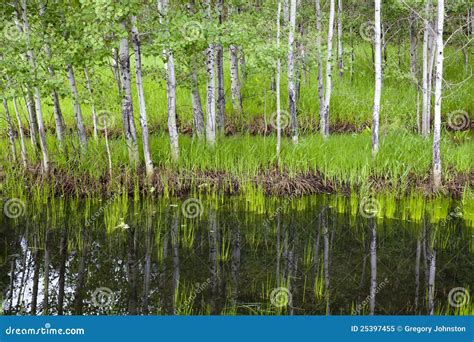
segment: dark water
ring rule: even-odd
[[[403,203],[393,203],[393,215],[377,214],[373,211],[350,210],[350,200],[316,197],[302,199],[274,200],[235,198],[219,198],[211,200],[147,200],[119,199],[99,201],[71,200],[32,204],[23,199],[19,218],[9,218],[5,211],[0,215],[1,255],[0,264],[4,314],[195,314],[286,314],[290,315],[359,314],[472,314],[472,302],[466,301],[474,282],[474,259],[472,230],[457,212],[457,203],[448,203],[450,215],[435,223],[428,212],[423,212],[418,220],[401,220]],[[458,298],[451,290],[456,288],[464,289]]]

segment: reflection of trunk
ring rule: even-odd
[[[231,87],[231,91],[233,107],[235,113],[240,116],[242,112],[242,105],[241,88],[239,76],[238,57],[238,49],[236,45],[230,45],[230,67]]]
[[[370,222],[371,230],[370,255],[371,272],[370,291],[370,315],[374,315],[375,311],[376,296],[377,286],[377,243],[376,234],[377,226],[375,218],[371,218],[369,222]]]
[[[154,238],[154,233],[153,235],[154,230],[148,227],[147,231],[147,235],[145,249],[145,258],[144,275],[143,308],[143,312],[145,315],[149,314],[149,295],[150,291],[151,273],[151,269],[152,255],[154,244],[153,246]]]
[[[209,251],[210,267],[210,271],[211,289],[213,294],[217,294],[218,274],[218,262],[217,239],[218,234],[217,231],[217,222],[216,213],[212,208],[209,213]]]
[[[14,257],[11,259],[10,272],[10,278],[9,291],[8,295],[9,297],[8,304],[5,311],[6,314],[11,314],[13,311],[13,301],[15,289],[14,290],[15,278],[15,274],[16,260]],[[3,302],[0,304],[5,305]],[[4,307],[0,308],[3,309],[3,308]]]
[[[276,219],[277,221],[277,256],[276,273],[277,285],[280,286],[281,282],[280,275],[281,252],[280,254],[281,247],[281,218],[280,213],[278,210]]]
[[[33,281],[32,294],[31,311],[31,315],[36,315],[37,311],[37,300],[38,296],[39,278],[41,263],[40,264],[41,258],[40,250],[38,247],[35,251],[34,256],[34,266]],[[37,244],[34,245],[37,246]]]
[[[315,277],[318,277],[319,271],[319,257],[320,245],[321,225],[321,217],[323,213],[324,215],[325,208],[322,208],[323,212],[319,214],[316,236],[314,242],[314,251],[313,266]]]
[[[81,105],[75,77],[73,67],[69,64],[67,68],[68,79],[73,97],[74,103],[74,112],[80,143],[82,148],[87,148],[87,143],[86,132],[83,120]]]
[[[326,311],[326,315],[330,315],[330,292],[329,285],[330,287],[329,268],[329,235],[327,217],[327,213],[323,213],[321,219],[321,223],[323,231],[324,243],[324,279],[325,289]]]
[[[86,268],[86,258],[88,251],[87,232],[84,226],[82,230],[82,248],[80,252],[81,253],[79,261],[77,276],[76,281],[76,287],[74,295],[74,315],[82,315],[83,311],[83,293],[85,285],[87,269]]]
[[[179,246],[179,216],[177,212],[173,212],[171,227],[171,243],[173,263],[173,276],[172,280],[173,284],[172,283],[173,295],[173,313],[176,314],[178,308],[177,307],[176,299],[179,294],[177,292],[179,288],[180,272]]]
[[[231,298],[232,306],[236,308],[238,296],[238,284],[240,267],[241,247],[241,242],[240,223],[236,223],[232,230],[232,248],[231,271],[232,291]]]
[[[418,309],[419,298],[420,278],[420,267],[421,247],[421,243],[420,239],[417,239],[416,257],[415,266],[415,298],[414,302],[415,308],[415,313],[417,313]]]
[[[200,95],[199,91],[198,78],[197,67],[194,63],[192,70],[190,82],[191,86],[191,94],[193,110],[193,119],[195,135],[199,138],[203,138],[205,134],[204,116],[203,113]]]
[[[360,282],[358,287],[362,289],[364,287],[365,281],[366,268],[367,264],[368,254],[367,255],[368,250],[365,237],[364,235],[363,246],[364,250],[364,254],[362,268]],[[365,231],[364,234],[365,236]]]
[[[67,231],[68,230],[64,229],[61,234],[60,247],[60,266],[59,270],[58,291],[58,303],[57,305],[58,315],[63,315],[64,309],[64,303],[65,285],[66,263],[68,254],[67,247]]]
[[[50,264],[49,241],[50,232],[48,228],[45,234],[44,249],[44,279],[43,288],[44,292],[43,303],[43,315],[48,315],[49,313],[49,286]]]
[[[435,286],[436,264],[436,251],[430,247],[429,264],[429,269],[428,290],[428,314],[430,315],[434,315],[434,302]],[[444,0],[439,0],[442,1]]]
[[[136,315],[137,313],[138,294],[137,279],[137,263],[136,259],[135,236],[135,229],[132,228],[127,230],[128,243],[127,254],[127,265],[128,287],[128,313],[131,315]]]

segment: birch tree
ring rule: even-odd
[[[223,134],[225,127],[225,98],[224,75],[224,64],[223,47],[220,41],[216,46],[216,53],[217,75],[218,92],[217,103],[217,126],[220,133]],[[223,25],[224,15],[224,0],[217,0],[217,9],[219,20],[219,26]]]
[[[280,86],[281,80],[281,60],[278,55],[277,63],[277,67],[275,83],[276,83],[276,102],[277,124],[277,137],[276,152],[278,163],[280,163],[281,138],[281,84]],[[279,51],[280,47],[281,25],[281,0],[278,0],[277,17],[277,35],[276,40],[277,50]]]
[[[377,153],[379,148],[379,127],[380,105],[381,100],[382,80],[382,56],[381,33],[381,0],[375,0],[375,10],[374,33],[374,43],[375,65],[375,82],[374,101],[373,112],[372,135],[372,153],[374,157]]]
[[[335,11],[335,0],[330,0],[330,5],[329,24],[327,46],[326,71],[326,87],[324,99],[324,114],[321,119],[320,126],[321,133],[324,138],[327,138],[329,135],[329,119],[330,103],[332,87],[332,62],[333,58],[332,54],[333,42],[334,29]]]
[[[139,161],[137,139],[136,130],[133,113],[130,67],[129,46],[126,19],[123,19],[120,25],[124,35],[120,40],[119,57],[119,63],[122,79],[122,119],[124,131],[129,157],[130,163],[135,166],[137,166]]]
[[[241,86],[239,77],[238,56],[238,48],[235,44],[231,44],[229,49],[230,55],[230,69],[231,91],[233,109],[236,114],[240,116],[242,113],[242,105]]]
[[[316,28],[317,32],[316,45],[317,52],[318,84],[319,109],[320,119],[321,124],[324,119],[324,95],[323,72],[322,52],[321,41],[322,34],[321,19],[321,11],[320,0],[316,0]],[[322,134],[324,132],[321,130]]]
[[[442,93],[443,70],[444,54],[443,31],[444,33],[444,17],[445,13],[444,0],[438,0],[437,12],[436,41],[436,58],[435,81],[435,88],[434,117],[433,142],[433,182],[434,190],[437,191],[441,186],[441,160],[440,151],[441,129],[441,115]]]
[[[340,77],[342,77],[344,73],[344,62],[343,58],[344,54],[343,45],[343,13],[342,0],[338,0],[338,28],[337,37],[338,55],[338,59],[339,73]]]
[[[206,50],[206,67],[207,81],[206,104],[206,137],[207,141],[210,146],[214,146],[216,142],[216,83],[215,60],[215,45],[211,42]],[[212,11],[211,2],[208,0],[204,2],[206,9],[206,17],[210,22],[212,19]]]
[[[199,91],[198,76],[197,66],[194,61],[192,68],[190,79],[191,92],[191,96],[193,109],[193,122],[194,126],[195,134],[199,139],[205,137],[205,131],[204,116],[202,108],[201,99]]]
[[[295,144],[299,143],[298,142],[297,112],[296,103],[295,73],[295,58],[294,54],[295,44],[296,13],[297,0],[290,0],[290,15],[289,24],[288,47],[288,99],[291,122],[292,129],[293,133],[292,139]]]
[[[89,93],[91,101],[91,107],[93,126],[93,135],[95,140],[99,139],[98,138],[97,116],[95,106],[93,90],[89,73],[87,66],[84,66],[84,73],[86,81],[86,87]]]
[[[423,43],[422,70],[422,90],[423,94],[422,101],[422,114],[421,125],[422,135],[427,138],[430,128],[430,115],[431,93],[431,73],[432,73],[430,64],[431,48],[430,38],[431,34],[431,25],[430,21],[431,13],[431,0],[427,0],[425,6],[424,30]]]
[[[174,61],[174,57],[172,49],[168,48],[163,51],[165,62],[165,64],[167,83],[168,118],[168,128],[170,139],[171,157],[174,162],[178,161],[179,157],[179,145],[176,112],[176,82]],[[168,6],[168,0],[158,0],[158,9],[161,14],[159,23],[163,25],[163,18],[167,16]]]
[[[35,84],[34,89],[34,108],[36,113],[36,117],[35,117],[38,127],[39,138],[42,155],[42,170],[46,175],[49,171],[49,154],[47,145],[46,140],[46,136],[43,119],[43,114],[41,104],[41,94],[39,86]],[[36,79],[36,72],[37,66],[36,62],[35,55],[32,49],[30,39],[30,30],[28,18],[27,5],[27,0],[21,0],[22,13],[23,25],[23,29],[26,35],[27,43],[27,55],[30,65],[32,73]],[[32,108],[30,108],[30,116],[33,120]]]
[[[24,168],[26,169],[27,167],[27,155],[25,141],[23,125],[21,119],[20,113],[18,107],[17,101],[15,96],[13,96],[13,103],[15,114],[16,119],[18,127],[20,143],[20,147],[22,163]]]
[[[137,92],[140,114],[140,122],[141,128],[143,149],[146,173],[148,179],[151,179],[153,172],[153,164],[151,158],[149,142],[149,134],[148,130],[146,106],[143,86],[142,75],[141,44],[138,30],[136,24],[137,21],[136,16],[132,16],[132,40],[135,58],[136,76],[136,82]]]
[[[3,100],[3,104],[5,112],[5,117],[8,127],[8,134],[7,132],[9,144],[10,145],[12,161],[16,164],[17,158],[16,148],[15,141],[15,135],[13,125],[11,118],[10,111],[9,111],[7,99],[4,96]]]
[[[87,142],[86,131],[83,119],[82,110],[81,106],[79,93],[76,82],[74,71],[72,64],[67,64],[67,75],[70,86],[74,104],[74,114],[77,127],[78,134],[80,142],[82,148],[87,148]]]

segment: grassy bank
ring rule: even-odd
[[[180,195],[195,191],[222,193],[245,193],[250,188],[257,188],[269,195],[279,195],[348,192],[395,192],[401,194],[413,190],[426,194],[430,194],[431,141],[405,131],[391,131],[381,136],[381,149],[376,159],[372,159],[369,130],[358,134],[333,135],[326,141],[316,135],[304,136],[296,147],[290,140],[283,139],[280,167],[277,162],[275,152],[275,136],[246,136],[221,137],[215,149],[211,149],[201,142],[188,136],[180,136],[181,157],[178,163],[171,162],[168,136],[151,136],[151,150],[156,169],[151,184],[146,184],[143,170],[130,167],[125,142],[121,139],[110,140],[113,178],[109,179],[105,139],[101,136],[97,142],[91,140],[87,151],[80,152],[76,140],[71,138],[67,145],[67,157],[61,151],[53,137],[49,137],[49,149],[51,153],[53,171],[46,177],[39,173],[39,165],[32,164],[26,172],[18,166],[3,168],[1,176],[2,192],[7,193],[23,192],[46,187],[55,195],[97,195],[125,189],[129,191],[155,192],[159,194]],[[444,189],[446,194],[457,196],[472,192],[474,179],[474,141],[468,137],[460,138],[457,134],[446,133],[442,142]],[[2,165],[7,165],[8,151],[6,140],[2,140]],[[34,160],[33,151],[29,151],[30,159]]]

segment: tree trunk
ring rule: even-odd
[[[335,7],[335,0],[330,0],[330,14],[329,21],[328,38],[327,49],[326,72],[326,89],[324,99],[324,114],[320,126],[321,133],[325,139],[329,136],[329,118],[330,104],[332,85],[332,64],[333,56],[332,58],[333,39],[334,29]]]
[[[94,139],[97,140],[98,138],[97,117],[97,113],[96,113],[92,87],[90,78],[87,66],[84,66],[84,72],[86,80],[86,86],[90,96],[91,100],[92,122],[93,120],[93,131]]]
[[[26,107],[27,107],[29,126],[29,131],[30,139],[36,153],[37,153],[38,149],[38,139],[39,141],[38,125],[36,117],[36,113],[33,94],[30,88],[27,88],[27,93],[25,99]]]
[[[424,37],[423,38],[423,50],[422,71],[423,73],[422,78],[423,100],[421,126],[421,130],[423,137],[427,138],[429,131],[430,111],[429,106],[431,99],[431,94],[429,90],[429,79],[428,74],[432,72],[428,65],[429,55],[430,20],[431,4],[430,0],[427,0],[425,7]]]
[[[112,61],[111,65],[115,81],[117,86],[119,96],[122,92],[122,85],[119,67],[119,58],[118,53],[116,48],[112,48]]]
[[[165,66],[167,75],[167,91],[168,113],[168,127],[170,139],[171,155],[172,160],[176,163],[179,159],[179,145],[176,112],[176,84],[174,60],[173,51],[166,49],[164,49],[163,54],[166,60]],[[158,9],[161,13],[160,20],[160,24],[163,24],[163,18],[167,15],[168,4],[167,0],[158,0]]]
[[[344,54],[343,45],[343,23],[342,19],[343,13],[342,4],[342,0],[338,0],[338,38],[337,36],[338,42],[338,55],[339,73],[340,77],[342,77],[344,73],[344,62],[343,58]]]
[[[68,79],[73,97],[74,103],[74,111],[77,128],[80,142],[82,148],[87,148],[87,142],[86,131],[83,120],[82,112],[79,95],[77,87],[73,68],[70,63],[67,68]]]
[[[375,19],[374,36],[375,70],[375,83],[374,102],[373,113],[372,136],[372,153],[374,157],[377,153],[379,148],[379,126],[380,104],[381,100],[382,80],[382,57],[381,34],[381,0],[375,0]]]
[[[377,238],[376,230],[377,232],[376,218],[370,218],[371,233],[370,252],[371,277],[370,286],[370,296],[369,294],[370,302],[370,306],[369,310],[370,315],[375,315],[375,308],[377,289]],[[380,0],[376,0],[376,2]]]
[[[225,96],[224,73],[224,67],[223,48],[221,43],[216,45],[216,53],[217,75],[218,92],[217,105],[217,128],[220,134],[224,134],[225,126]],[[223,10],[224,0],[218,0],[217,7],[218,12],[219,16],[219,25],[222,25],[224,17],[223,14]]]
[[[132,38],[133,46],[135,54],[136,76],[137,95],[139,104],[140,114],[140,122],[142,133],[142,138],[145,166],[147,177],[150,180],[153,174],[153,164],[151,158],[149,142],[149,135],[147,121],[146,105],[145,101],[143,85],[142,80],[142,64],[141,60],[140,39],[138,30],[136,26],[136,18],[134,15],[132,18],[133,27],[132,25]]]
[[[318,75],[318,89],[319,107],[320,123],[324,123],[324,114],[325,110],[324,101],[324,95],[323,72],[322,52],[321,41],[322,34],[321,19],[321,13],[320,0],[316,0],[316,20],[317,38],[316,43],[317,53]],[[324,136],[324,129],[325,128],[321,127],[321,131]]]
[[[441,115],[442,93],[443,70],[444,52],[443,34],[444,26],[444,0],[438,0],[438,14],[437,23],[436,46],[436,61],[435,84],[435,93],[434,116],[433,150],[433,180],[434,190],[437,191],[441,186],[441,160],[440,151],[441,129]]]
[[[412,12],[409,19],[410,31],[410,69],[412,77],[416,80],[417,78],[417,55],[416,53],[417,49],[416,42],[417,44],[416,37],[416,28],[417,19],[416,14],[413,10]]]
[[[201,101],[199,90],[198,81],[197,67],[194,63],[190,81],[191,87],[191,94],[193,110],[193,115],[194,131],[198,138],[202,139],[205,135],[205,129],[204,118]]]
[[[20,147],[22,163],[25,169],[27,166],[27,155],[25,141],[23,125],[22,124],[19,110],[16,99],[17,98],[13,97],[13,102],[15,114],[18,126],[20,142]]]
[[[281,83],[281,60],[278,56],[277,63],[277,67],[275,83],[276,83],[276,102],[277,124],[277,135],[276,152],[278,163],[279,165],[280,163],[281,139]],[[278,0],[277,19],[277,50],[281,49],[280,48],[281,24],[280,25],[281,17],[281,2],[282,1]]]
[[[238,57],[238,49],[236,45],[230,45],[230,66],[231,88],[231,92],[233,107],[235,113],[240,116],[242,113],[242,105],[241,88],[239,76]]]
[[[298,142],[297,112],[296,105],[296,100],[295,77],[295,58],[294,54],[296,18],[296,12],[297,0],[290,0],[290,20],[289,25],[288,48],[288,99],[291,122],[292,129],[293,133],[292,139],[295,144],[299,143]]]
[[[17,160],[16,146],[15,143],[15,134],[9,110],[7,101],[5,97],[3,99],[3,104],[5,112],[6,119],[8,126],[8,138],[11,151],[11,154],[12,160],[15,164]]]
[[[130,68],[129,47],[128,37],[126,36],[121,39],[119,53],[120,67],[122,79],[122,118],[127,146],[128,150],[130,163],[136,167],[139,162],[137,139],[136,130],[134,120],[132,99]],[[122,29],[126,32],[126,23],[124,20],[121,24]]]
[[[40,141],[40,145],[42,153],[42,167],[43,173],[47,174],[49,171],[49,157],[43,120],[43,115],[41,105],[41,95],[39,87],[35,85],[34,90],[34,99],[36,115],[36,121],[38,126],[38,130]],[[27,43],[28,49],[27,54],[30,65],[32,72],[36,78],[36,71],[37,67],[34,53],[30,45],[30,31],[27,13],[27,4],[26,0],[21,0],[22,10],[22,14],[24,31],[26,35],[27,39]],[[30,113],[32,121],[32,126],[34,126],[33,122],[34,122],[31,109]],[[28,95],[28,101],[30,101],[30,97]]]

